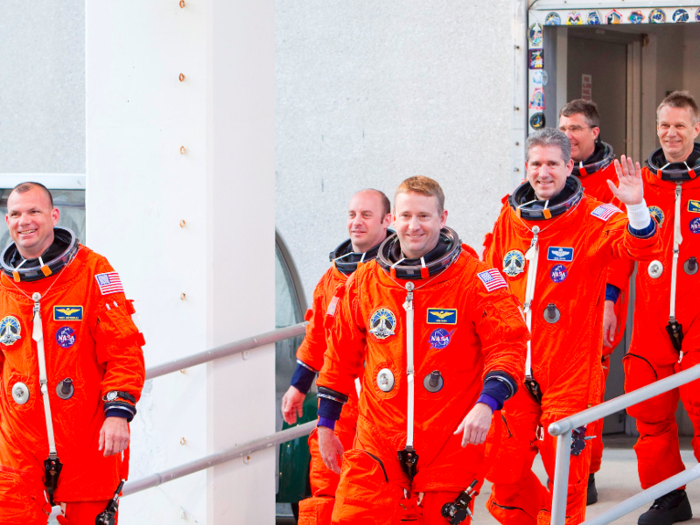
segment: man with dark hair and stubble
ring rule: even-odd
[[[551,522],[551,481],[554,477],[556,440],[546,432],[549,424],[599,403],[603,372],[601,362],[603,307],[601,300],[606,281],[606,269],[611,258],[653,259],[658,253],[658,233],[644,202],[640,165],[622,156],[621,162],[615,161],[619,187],[609,181],[608,186],[617,199],[627,207],[627,216],[614,205],[602,203],[584,194],[579,178],[570,176],[573,169],[570,141],[564,133],[549,127],[530,135],[526,142],[526,179],[506,200],[492,232],[486,235],[484,259],[488,264],[502,269],[513,292],[522,302],[531,338],[528,344],[524,385],[502,411],[488,440],[490,446],[488,479],[494,483],[487,509],[503,525],[541,525]],[[585,444],[591,428],[579,427],[573,434],[565,523],[572,525],[584,522],[591,447]],[[550,491],[542,485],[532,470],[533,461],[539,451],[550,480]]]

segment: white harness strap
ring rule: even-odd
[[[528,269],[524,310],[528,331],[532,331],[532,303],[534,296],[538,265],[539,253],[538,235],[540,231],[540,227],[536,226],[532,229],[534,235],[530,246],[524,258],[529,261]],[[527,347],[527,354],[525,372],[525,376],[532,377],[531,348],[531,340],[528,338]]]
[[[676,184],[675,197],[674,235],[673,253],[673,257],[671,279],[670,306],[669,321],[672,322],[676,320],[675,313],[675,308],[678,266],[679,252],[679,247],[683,240],[681,229],[681,199],[682,187],[680,182]],[[681,349],[680,354],[679,363],[683,357],[683,352]]]
[[[413,293],[414,285],[411,281],[405,284],[407,292],[406,300],[403,306],[406,311],[406,340],[407,372],[408,400],[407,409],[407,431],[406,448],[413,447],[414,417],[414,390],[415,386],[414,367],[414,338],[413,334],[414,324]]]
[[[40,310],[40,305],[41,295],[35,292],[31,298],[34,302],[32,339],[36,342],[39,368],[40,387],[43,399],[49,448],[49,457],[53,458],[57,457],[49,397],[44,344],[43,328]]]

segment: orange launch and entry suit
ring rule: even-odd
[[[327,333],[334,319],[333,313],[339,299],[336,293],[343,288],[348,276],[354,272],[358,265],[375,258],[378,245],[364,254],[351,254],[352,246],[349,240],[341,244],[331,255],[333,264],[321,278],[314,291],[312,308],[307,313],[306,319],[310,322],[306,328],[305,338],[297,351],[297,363],[314,374],[322,369],[327,345],[326,341]],[[315,428],[309,437],[309,446],[311,455],[310,474],[310,482],[312,497],[299,501],[299,525],[330,525],[339,476],[325,466],[319,452],[317,431]],[[354,390],[349,393],[348,400],[334,429],[345,450],[350,450],[354,441],[357,421],[358,394]],[[300,391],[307,391],[310,385],[305,388],[293,382]],[[363,255],[361,263],[351,260]]]
[[[486,477],[493,482],[493,490],[487,506],[492,515],[502,524],[549,524],[551,508],[551,496],[530,470],[538,448],[549,477],[553,480],[556,442],[547,432],[548,426],[553,422],[599,403],[601,396],[602,374],[601,358],[603,305],[606,270],[612,257],[654,258],[658,237],[653,226],[649,238],[637,238],[630,233],[626,216],[617,208],[583,195],[579,180],[569,176],[564,190],[543,209],[543,201],[533,201],[534,193],[528,182],[520,186],[505,204],[492,233],[486,235],[484,257],[487,264],[502,268],[512,290],[523,303],[531,326],[531,370],[526,369],[526,386],[530,378],[538,384],[540,401],[525,388],[521,388],[501,412],[501,420],[494,426],[488,440],[490,469]],[[591,447],[585,447],[582,453],[571,457],[566,516],[566,523],[581,523],[584,519]],[[534,289],[529,299],[527,291],[529,279],[533,279]]]
[[[700,255],[700,145],[696,143],[693,152],[686,162],[667,166],[661,149],[653,153],[643,171],[645,198],[652,214],[657,219],[662,243],[662,251],[656,262],[639,264],[636,279],[635,319],[630,350],[624,359],[625,371],[625,392],[631,391],[689,368],[700,363],[700,304],[696,298],[700,277],[698,262]],[[679,450],[678,431],[675,415],[679,397],[683,402],[694,428],[693,448],[696,459],[700,456],[700,388],[693,382],[627,409],[630,416],[637,418],[637,426],[640,436],[635,447],[641,484],[645,489],[684,470]],[[673,270],[675,264],[676,270],[674,313],[675,321],[681,325],[683,338],[680,351],[675,348],[667,331],[670,319]],[[674,246],[678,246],[678,259],[674,260]]]
[[[417,505],[418,522],[429,525],[447,523],[440,510],[475,480],[483,480],[483,445],[461,447],[462,435],[453,434],[489,383],[506,384],[511,396],[522,379],[527,331],[518,305],[499,272],[481,263],[472,249],[461,245],[454,231],[445,227],[451,244],[445,255],[426,266],[408,266],[406,271],[397,261],[401,258],[395,234],[382,243],[378,259],[358,269],[347,283],[335,323],[324,367],[318,380],[321,401],[319,425],[325,416],[323,403],[340,402],[354,390],[354,378],[361,375],[363,385],[354,449],[344,454],[333,516],[333,524],[396,524],[400,507]],[[413,478],[409,479],[409,462],[417,456]],[[398,454],[411,459],[402,466]]]
[[[590,158],[574,164],[573,175],[578,177],[586,194],[603,203],[611,203],[621,208],[621,203],[615,199],[608,185],[606,180],[617,181],[617,176],[614,165],[614,155],[613,148],[607,143],[599,142]],[[627,319],[630,275],[634,268],[634,261],[622,259],[612,260],[608,273],[608,283],[618,288],[620,292],[614,307],[614,312],[617,324],[611,347],[602,346],[603,360],[602,358],[603,373],[600,402],[604,401],[605,387],[609,373],[610,361],[610,356],[624,336]],[[590,472],[595,473],[600,470],[603,448],[602,434],[604,422],[602,418],[593,425],[589,425],[590,429],[589,434],[595,437],[589,441],[591,452]]]
[[[125,298],[118,276],[105,258],[81,245],[71,260],[50,276],[27,282],[16,282],[8,276],[5,258],[0,279],[0,365],[2,373],[0,401],[0,522],[4,525],[46,525],[50,511],[44,484],[45,471],[44,462],[50,454],[44,402],[40,386],[40,368],[37,345],[38,327],[42,326],[49,402],[57,455],[63,466],[53,498],[56,503],[66,503],[70,525],[92,525],[127,473],[128,459],[119,454],[104,457],[98,446],[100,431],[107,415],[122,414],[131,421],[144,382],[143,337],[132,322],[133,305]],[[39,304],[40,322],[32,312]],[[41,295],[38,304],[30,298],[37,293]],[[90,507],[94,512],[82,513],[81,507]],[[56,228],[56,238],[62,229]]]

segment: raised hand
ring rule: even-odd
[[[639,163],[634,163],[631,158],[621,155],[620,162],[616,159],[614,164],[620,186],[615,186],[614,182],[606,180],[614,196],[626,205],[635,205],[643,202],[643,185],[641,173],[641,168]]]

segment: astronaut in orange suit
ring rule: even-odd
[[[559,112],[559,130],[565,133],[571,144],[571,156],[574,163],[572,174],[580,180],[586,194],[603,203],[611,203],[621,207],[608,185],[607,180],[615,181],[617,177],[614,164],[615,155],[612,146],[600,140],[600,117],[596,105],[592,100],[576,99],[567,103]],[[627,259],[611,260],[605,291],[605,304],[603,320],[603,374],[601,394],[601,403],[604,399],[605,385],[609,374],[610,356],[624,336],[627,316],[630,275],[634,268],[634,261]],[[603,428],[603,418],[596,423],[590,433],[595,436],[589,443],[591,450],[591,461],[587,495],[587,506],[597,502],[598,495],[595,483],[595,473],[600,470],[603,450],[602,432]]]
[[[483,479],[483,445],[494,411],[517,391],[517,384],[521,382],[527,332],[518,304],[499,271],[482,264],[472,249],[461,244],[456,233],[445,225],[444,195],[438,183],[426,177],[410,177],[399,186],[394,200],[394,226],[397,232],[382,243],[377,259],[359,268],[346,283],[333,327],[324,366],[318,380],[320,400],[318,430],[320,451],[327,466],[340,474],[332,524],[394,524],[408,511],[419,524],[468,523],[474,497]],[[362,377],[363,387],[354,449],[346,451],[331,430],[354,387],[354,377]],[[342,454],[341,470],[337,459]]]
[[[298,412],[301,417],[304,399],[316,376],[323,366],[326,347],[327,326],[333,319],[332,313],[337,302],[336,293],[357,268],[375,258],[380,244],[386,237],[391,220],[390,202],[384,194],[378,190],[368,189],[356,193],[350,200],[347,221],[349,238],[338,246],[330,255],[332,264],[320,280],[314,291],[312,308],[307,312],[308,323],[305,337],[297,352],[297,366],[289,388],[282,400],[283,417],[288,424],[295,424]],[[301,525],[330,524],[339,476],[334,472],[326,468],[318,450],[318,437],[315,429],[308,438],[311,455],[310,482],[312,497],[299,501],[299,523]],[[345,449],[350,449],[355,436],[357,417],[357,393],[352,390],[334,431]]]
[[[623,361],[625,368],[625,391],[631,391],[689,368],[700,363],[700,308],[697,301],[700,248],[700,144],[694,142],[700,131],[700,123],[697,104],[689,92],[674,92],[662,101],[657,111],[657,133],[662,147],[650,155],[643,173],[646,199],[652,214],[658,220],[663,249],[657,260],[639,265],[636,278],[635,316],[631,346]],[[627,413],[635,419],[640,436],[635,446],[642,489],[646,489],[684,470],[679,450],[678,431],[675,414],[680,396],[694,427],[693,450],[696,458],[700,459],[700,393],[696,381],[629,408]],[[658,499],[638,520],[641,525],[665,524],[690,519],[692,512],[683,486]]]
[[[131,320],[133,306],[125,297],[119,277],[104,257],[79,244],[72,232],[56,227],[60,215],[48,190],[38,183],[23,183],[14,188],[8,199],[6,220],[13,242],[2,252],[0,280],[0,363],[2,392],[0,398],[0,520],[3,525],[46,525],[53,504],[60,505],[63,512],[58,519],[62,525],[93,525],[100,514],[106,521],[99,523],[116,523],[116,509],[108,506],[128,473],[129,422],[134,417],[145,374],[142,350],[143,338]]]
[[[509,196],[491,234],[486,236],[484,257],[487,264],[503,269],[510,287],[523,304],[531,337],[525,371],[525,385],[502,411],[489,441],[491,447],[488,479],[493,482],[493,490],[487,506],[492,515],[502,524],[544,524],[550,522],[551,496],[531,471],[534,456],[540,451],[549,479],[553,479],[556,441],[547,433],[548,424],[599,403],[602,383],[601,350],[602,346],[603,292],[609,258],[651,259],[657,255],[658,234],[644,202],[640,167],[623,157],[623,168],[618,170],[619,188],[611,188],[616,197],[626,205],[629,219],[614,205],[601,203],[584,194],[578,178],[569,176],[573,168],[569,140],[561,131],[547,128],[530,135],[527,140],[527,180]],[[566,516],[566,523],[576,524],[584,521],[590,452],[585,440],[592,435],[583,427],[576,430],[573,441]]]

